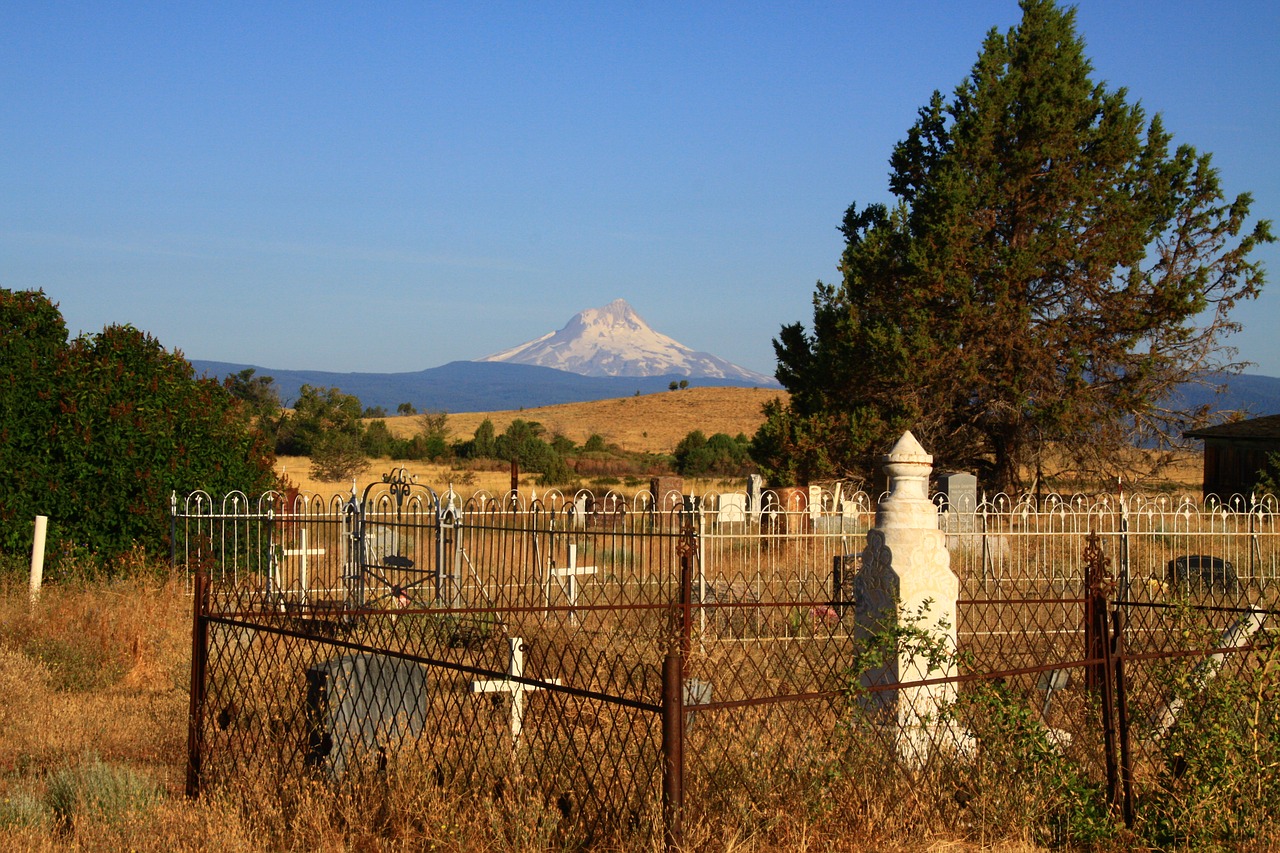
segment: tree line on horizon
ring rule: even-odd
[[[747,436],[705,436],[695,429],[670,455],[630,453],[593,434],[580,446],[532,421],[516,419],[501,433],[486,419],[467,441],[450,441],[444,412],[418,412],[419,430],[409,438],[394,438],[383,419],[370,419],[358,399],[335,388],[304,387],[290,410],[282,408],[271,379],[247,370],[221,381],[197,375],[180,352],[166,350],[156,338],[127,324],[70,339],[61,313],[43,292],[0,290],[0,557],[11,559],[29,553],[34,518],[47,516],[51,579],[64,567],[86,562],[109,574],[126,564],[135,549],[163,555],[169,548],[170,504],[198,490],[220,498],[237,492],[252,496],[283,487],[273,468],[276,454],[309,456],[319,479],[340,480],[362,471],[370,457],[448,462],[488,460],[515,461],[546,485],[576,484],[583,478],[637,473],[736,474],[746,461]],[[417,413],[408,403],[400,412]]]
[[[269,376],[258,375],[251,367],[224,380],[231,395],[243,400],[279,455],[309,457],[312,477],[329,483],[348,479],[366,469],[370,458],[440,463],[511,462],[538,475],[537,484],[547,486],[577,485],[585,478],[599,479],[620,475],[677,473],[686,476],[736,476],[755,470],[748,454],[749,438],[718,433],[709,437],[696,429],[687,434],[669,454],[650,454],[626,450],[594,433],[580,446],[562,434],[550,433],[539,422],[516,418],[499,434],[490,419],[483,420],[470,439],[451,440],[447,412],[429,410],[420,412],[410,401],[399,404],[397,414],[417,417],[417,430],[407,437],[395,437],[386,423],[385,409],[363,407],[358,397],[334,388],[303,385],[291,407],[284,408]]]

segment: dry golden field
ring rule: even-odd
[[[708,437],[716,433],[753,435],[764,420],[762,406],[772,398],[786,399],[787,393],[780,389],[693,387],[683,390],[589,402],[564,404],[508,411],[449,413],[446,420],[450,441],[469,440],[486,417],[499,435],[517,418],[542,424],[548,437],[560,434],[581,446],[594,433],[627,452],[669,454],[690,431],[700,430]],[[504,492],[511,486],[508,468],[496,464],[489,470],[439,465],[427,462],[374,459],[367,470],[355,479],[362,485],[395,467],[404,467],[421,482],[439,490],[452,484],[464,493],[482,489],[491,492]],[[1203,454],[1197,451],[1183,454],[1158,477],[1135,483],[1129,476],[1125,478],[1126,491],[1199,493]],[[319,482],[309,476],[310,462],[307,458],[279,457],[276,468],[303,491],[326,494],[351,485]],[[420,415],[384,417],[390,431],[398,437],[409,437],[422,430]],[[1085,492],[1114,490],[1114,480],[1103,486],[1084,488]],[[522,488],[532,488],[537,476],[521,476]],[[1081,488],[1073,483],[1057,487],[1071,492]],[[1146,467],[1141,459],[1135,459],[1134,470]]]
[[[487,417],[500,435],[515,419],[539,422],[550,436],[560,434],[580,445],[595,433],[626,451],[646,453],[670,453],[689,432],[699,429],[708,436],[718,433],[752,435],[763,421],[762,407],[769,399],[786,396],[786,392],[775,389],[695,387],[677,391],[607,400],[506,411],[448,414],[446,423],[451,441],[472,439],[476,429]],[[489,470],[471,468],[463,469],[428,462],[375,459],[356,479],[360,487],[394,468],[403,467],[421,483],[440,490],[452,484],[463,494],[482,489],[496,494],[510,489],[510,471],[505,465],[496,464]],[[277,457],[276,469],[301,490],[327,495],[351,485],[319,482],[310,476],[310,459],[299,457]],[[421,430],[420,415],[385,417],[389,430],[398,437],[409,437]],[[537,474],[521,476],[522,488],[532,489]]]
[[[541,423],[550,435],[561,434],[580,445],[594,433],[630,452],[669,453],[685,435],[696,429],[709,436],[716,433],[752,435],[763,421],[762,406],[770,399],[786,396],[786,392],[777,389],[692,387],[684,390],[590,402],[565,404],[511,411],[448,414],[447,422],[452,439],[470,439],[483,419],[490,418],[497,433],[502,433],[515,418]],[[389,429],[399,437],[413,435],[420,427],[417,416],[403,416],[386,418]]]

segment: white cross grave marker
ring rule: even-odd
[[[323,556],[327,552],[322,548],[307,549],[307,528],[303,527],[300,534],[300,548],[282,551],[285,557],[301,556],[300,577],[302,602],[305,603],[307,599],[308,581],[308,556]]]
[[[525,693],[543,689],[539,686],[512,680],[524,677],[524,659],[522,638],[508,638],[510,657],[508,669],[508,678],[477,681],[472,683],[472,693],[490,693],[507,692],[511,693],[511,720],[510,724],[513,742],[518,745],[522,730],[525,700]],[[560,679],[543,679],[546,683],[561,685]]]
[[[553,567],[551,571],[552,577],[556,578],[568,597],[570,608],[570,623],[576,623],[576,616],[573,609],[576,605],[578,589],[578,578],[582,576],[591,576],[596,574],[597,566],[577,566],[577,548],[576,544],[569,544],[568,549],[568,567]]]

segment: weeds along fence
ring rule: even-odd
[[[773,807],[817,807],[828,790],[853,787],[963,832],[977,814],[994,829],[1026,827],[1047,842],[1104,833],[1113,813],[1177,837],[1199,790],[1218,790],[1218,816],[1233,815],[1238,833],[1258,810],[1223,808],[1220,759],[1225,752],[1255,786],[1236,793],[1249,802],[1280,802],[1277,667],[1268,621],[1276,615],[1277,530],[1273,502],[1212,503],[1140,498],[994,500],[939,513],[952,568],[961,580],[953,641],[939,643],[934,612],[907,612],[893,626],[867,627],[855,593],[875,503],[862,494],[723,496],[545,494],[541,497],[440,494],[393,474],[359,493],[329,498],[195,494],[173,509],[174,559],[192,574],[194,617],[188,789],[254,783],[275,791],[308,774],[345,785],[392,772],[491,800],[520,814],[541,813],[566,843],[615,838],[678,840],[685,820],[718,821],[745,828]],[[883,676],[894,660],[929,660],[918,679]]]

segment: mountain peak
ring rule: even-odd
[[[646,323],[624,299],[619,298],[602,307],[585,309],[577,314],[561,329],[510,349],[483,357],[478,361],[519,363],[548,367],[588,376],[652,376],[673,375],[730,379],[761,385],[776,385],[772,378],[743,368],[705,352],[696,351],[655,330]]]

